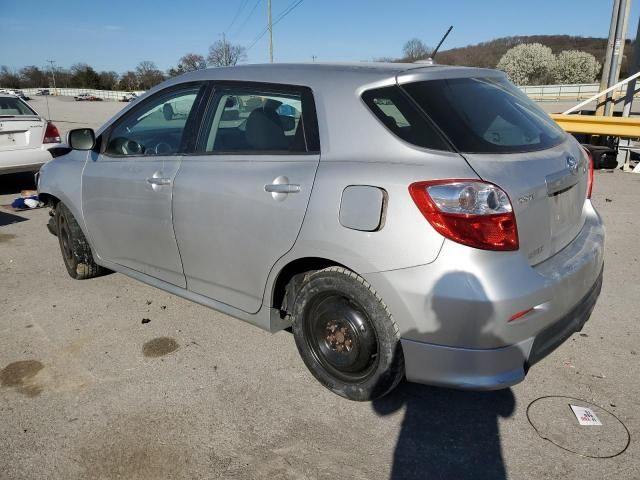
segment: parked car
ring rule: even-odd
[[[74,100],[77,101],[103,101],[103,99],[93,94],[87,93],[81,93],[75,96],[74,95]]]
[[[291,327],[301,357],[313,375],[328,389],[351,400],[368,400],[386,394],[406,376],[409,381],[469,389],[501,389],[522,381],[528,369],[585,324],[602,288],[604,227],[590,200],[593,177],[589,155],[499,71],[418,64],[245,66],[195,71],[167,81],[127,107],[99,130],[79,129],[69,133],[69,152],[44,166],[39,175],[39,194],[53,209],[53,219],[67,272],[74,278],[85,279],[113,270],[275,332]]]
[[[138,97],[136,93],[132,92],[129,92],[124,94],[121,100],[124,102],[130,102],[136,100]]]
[[[24,94],[24,92],[20,90],[12,89],[3,89],[5,90],[0,90],[0,94],[7,94],[15,96],[21,99],[26,101],[30,100],[30,98]]]
[[[50,95],[50,93],[49,89],[39,89],[36,94],[37,95]]]
[[[53,158],[47,149],[57,146],[61,141],[59,132],[56,126],[39,115],[24,101],[12,94],[0,94],[0,175],[11,173],[36,171],[46,162]]]

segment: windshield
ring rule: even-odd
[[[0,97],[0,116],[19,116],[24,115],[33,116],[38,114],[27,105],[23,102],[17,98],[13,97]]]
[[[425,81],[406,84],[402,86],[421,108],[437,125],[459,151],[467,153],[512,153],[541,150],[550,148],[562,142],[565,137],[564,131],[541,109],[520,90],[504,78],[457,78]]]

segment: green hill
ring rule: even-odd
[[[569,35],[534,35],[532,36],[521,36],[500,38],[474,45],[446,50],[442,50],[437,54],[436,61],[441,64],[472,66],[491,68],[495,68],[502,55],[511,48],[522,43],[540,43],[551,48],[555,54],[565,50],[580,50],[593,54],[600,63],[604,63],[607,38],[567,36]],[[628,70],[627,60],[631,53],[631,40],[626,40],[620,78],[625,78]]]

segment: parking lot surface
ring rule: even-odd
[[[27,103],[41,115],[47,119],[53,121],[58,128],[63,138],[65,138],[68,131],[75,128],[89,127],[96,129],[129,104],[124,102],[106,101],[98,102],[74,101],[74,97],[35,96]]]
[[[57,239],[46,231],[47,209],[15,212],[6,207],[23,188],[33,187],[29,174],[0,177],[0,227],[0,479],[336,479],[456,479],[469,478],[492,479],[640,479],[640,449],[636,438],[640,429],[640,294],[640,175],[599,171],[595,175],[594,202],[607,226],[604,290],[587,326],[530,371],[526,380],[513,388],[495,392],[467,392],[405,384],[387,398],[371,403],[352,403],[328,392],[313,379],[299,358],[291,335],[285,331],[272,335],[234,319],[117,274],[84,281],[73,281],[64,270]],[[67,118],[65,125],[98,125],[114,112],[117,103],[76,104],[56,100],[61,107],[52,117]],[[598,410],[604,427],[558,428],[571,420],[569,404],[593,403],[620,418],[632,436],[627,450],[612,458],[593,458],[577,455],[604,456],[617,454],[626,444],[625,430],[603,410]],[[570,396],[578,400],[552,399],[545,409],[533,401],[545,396]],[[529,419],[553,440],[568,451],[538,436]]]

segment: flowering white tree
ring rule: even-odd
[[[497,68],[504,71],[513,82],[519,85],[547,84],[552,78],[552,72],[555,70],[556,58],[551,49],[539,43],[532,43],[530,44],[521,44],[514,47],[507,51],[502,57],[498,63]]]
[[[555,83],[563,84],[590,83],[595,80],[601,68],[600,64],[592,54],[585,52],[574,50],[562,51],[556,58],[556,64],[553,73],[553,79]]]

